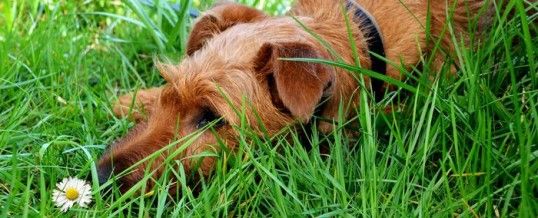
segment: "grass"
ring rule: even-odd
[[[352,120],[338,119],[337,129],[328,136],[318,134],[315,130],[305,129],[314,148],[309,150],[302,145],[295,130],[284,131],[282,135],[271,138],[254,135],[248,128],[238,127],[241,133],[239,150],[234,154],[223,152],[218,154],[219,160],[212,179],[198,181],[196,188],[184,186],[177,198],[167,197],[166,183],[162,182],[151,197],[132,193],[101,196],[97,190],[94,194],[95,202],[88,208],[74,208],[63,216],[159,217],[166,216],[289,216],[448,217],[453,216],[476,217],[538,216],[538,116],[537,13],[538,4],[529,1],[511,0],[502,8],[497,8],[493,25],[484,39],[473,38],[471,49],[454,36],[458,60],[461,64],[457,78],[441,77],[433,82],[426,82],[432,73],[429,56],[425,56],[423,68],[413,68],[406,83],[396,84],[400,89],[390,94],[382,102],[374,103],[365,90],[361,91],[361,105],[348,108],[358,115]],[[55,217],[62,214],[54,207],[51,197],[55,184],[67,176],[85,177],[95,173],[94,162],[111,142],[126,133],[133,123],[112,117],[111,104],[118,94],[164,83],[153,67],[153,57],[181,58],[190,23],[186,9],[190,6],[204,9],[212,3],[204,1],[182,1],[179,12],[173,12],[166,3],[151,8],[135,0],[117,1],[64,1],[42,4],[38,1],[10,0],[0,3],[0,217],[37,216]],[[277,0],[269,4],[262,1],[246,1],[274,14],[281,14],[288,6]],[[183,185],[190,178],[181,169],[168,171],[169,178],[177,177]],[[381,113],[385,105],[405,103],[405,107],[393,113]],[[354,66],[330,62],[359,75],[372,74]],[[326,143],[331,147],[329,155],[321,155],[316,147]],[[356,138],[347,136],[342,129],[361,132]],[[94,190],[100,189],[94,182]]]

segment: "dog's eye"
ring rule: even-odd
[[[213,111],[206,109],[202,114],[199,119],[196,126],[199,130],[200,129],[210,124],[214,124],[212,127],[216,128],[221,127],[224,123],[224,119],[220,116],[213,112]]]

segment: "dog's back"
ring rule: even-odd
[[[416,0],[392,0],[388,1],[370,0],[355,0],[372,15],[379,26],[385,42],[387,58],[396,62],[402,60],[407,64],[414,64],[420,52],[424,52],[431,49],[432,44],[427,44],[428,35],[433,39],[441,39],[442,46],[450,53],[453,51],[453,47],[450,36],[450,30],[457,36],[467,37],[468,33],[467,31],[470,21],[477,15],[487,2],[483,0],[434,0],[430,1]],[[304,17],[311,17],[317,20],[327,23],[334,21],[334,25],[338,23],[342,24],[345,0],[298,0],[295,7],[291,10],[290,15]],[[485,27],[488,19],[483,16],[479,23]],[[388,73],[391,77],[399,78],[399,75],[391,75],[390,69]],[[345,30],[344,27],[339,30]]]
[[[408,26],[405,24],[414,25],[417,23],[426,28],[425,18],[430,17],[432,33],[441,34],[443,26],[447,23],[447,17],[451,18],[455,27],[460,31],[468,24],[470,19],[477,15],[488,1],[484,0],[434,0],[430,1],[416,0],[391,0],[387,1],[371,0],[350,0],[357,2],[372,14],[378,22],[389,22],[395,25],[401,25]],[[345,9],[346,0],[298,0],[295,6],[290,12],[291,15],[312,17],[321,20],[339,19],[342,18],[342,11],[337,8]],[[413,20],[405,20],[408,18],[413,18]]]

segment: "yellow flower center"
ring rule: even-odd
[[[72,201],[77,199],[79,197],[79,193],[77,189],[70,187],[66,189],[65,194],[65,195],[67,199]]]

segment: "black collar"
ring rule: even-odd
[[[377,72],[377,73],[386,74],[387,66],[386,62],[372,54],[376,54],[382,57],[385,57],[385,51],[382,37],[379,28],[371,15],[354,0],[347,0],[346,9],[353,12],[355,17],[355,21],[359,26],[359,27],[364,34],[368,44],[368,49],[371,62],[371,66],[370,70]],[[376,102],[382,99],[384,92],[384,82],[375,78],[371,78],[371,85],[374,92]]]
[[[370,14],[357,3],[353,0],[347,0],[346,9],[349,11],[353,10],[355,18],[355,23],[357,23],[364,34],[368,44],[368,49],[371,62],[370,70],[383,74],[386,74],[387,65],[385,61],[372,54],[376,54],[382,57],[385,57],[385,51],[382,37],[378,27]],[[384,83],[382,80],[371,78],[371,86],[375,96],[375,100],[378,102],[383,99],[384,91]],[[329,99],[329,96],[324,94],[322,98],[315,109],[314,116],[318,117],[322,117],[322,114]],[[330,88],[331,84],[324,88],[324,93]]]

